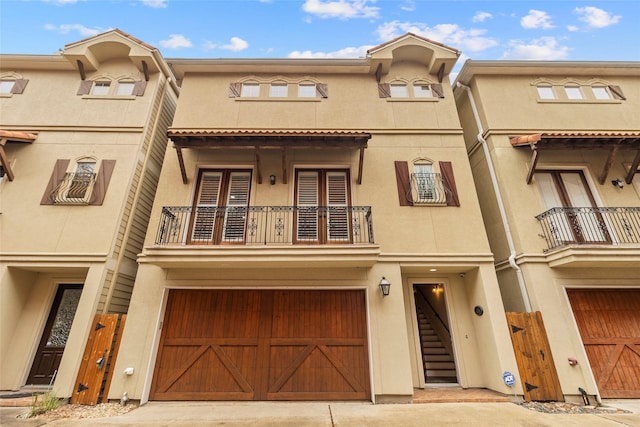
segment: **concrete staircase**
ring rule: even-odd
[[[457,376],[455,364],[453,357],[443,344],[440,338],[430,323],[422,308],[417,307],[417,314],[419,331],[423,357],[424,371],[426,383],[457,383]]]

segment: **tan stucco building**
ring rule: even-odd
[[[0,55],[0,152],[2,163],[0,196],[0,390],[16,390],[26,385],[47,386],[53,382],[53,391],[60,397],[71,396],[95,313],[126,313],[137,270],[136,257],[141,249],[167,143],[166,132],[175,111],[178,88],[166,63],[156,49],[118,30],[67,45],[56,55]]]
[[[503,381],[504,370],[518,374],[494,267],[448,75],[459,56],[458,50],[409,34],[372,49],[363,59],[168,59],[182,88],[150,220],[109,398],[117,399],[125,392],[136,400],[312,400],[353,399],[386,402],[410,402],[415,388],[444,383],[514,393]],[[383,296],[379,287],[390,283],[389,296]]]
[[[637,173],[640,161],[640,62],[470,61],[465,63],[457,78],[454,93],[460,115],[478,196],[496,267],[501,293],[507,312],[539,311],[543,319],[558,380],[563,396],[596,395],[600,398],[640,397],[640,177]],[[534,352],[528,362],[546,357],[540,352]]]

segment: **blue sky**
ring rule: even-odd
[[[158,48],[165,58],[256,58],[323,57],[355,58],[364,56],[367,49],[405,33],[412,32],[461,50],[463,54],[458,65],[468,59],[607,60],[640,61],[640,0],[577,1],[569,0],[544,1],[400,0],[106,0],[0,0],[0,53],[51,54],[68,44],[113,28],[118,28]]]

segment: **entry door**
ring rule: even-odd
[[[597,206],[591,193],[582,171],[540,171],[535,174],[536,182],[542,194],[546,210],[560,207],[570,208],[592,208]],[[571,211],[566,213],[559,213],[551,217],[551,226],[555,239],[562,243],[607,243],[611,241],[606,225],[601,215],[589,209],[585,209],[584,212]]]
[[[244,170],[240,171],[226,170],[204,170],[200,172],[194,200],[193,211],[190,230],[190,243],[198,244],[244,243],[251,179],[251,171]]]
[[[296,175],[296,208],[295,212],[296,220],[296,241],[308,243],[351,243],[349,175],[347,171],[341,170],[297,170]]]
[[[60,285],[58,289],[46,323],[28,379],[26,384],[45,385],[50,384],[59,367],[60,363],[71,328],[82,291],[82,285]]]

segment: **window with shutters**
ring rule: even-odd
[[[579,80],[572,78],[567,78],[560,80],[552,80],[545,78],[540,78],[530,84],[536,88],[538,102],[553,103],[619,103],[627,99],[621,87],[601,79]]]
[[[41,201],[42,205],[102,205],[115,165],[115,160],[105,160],[99,161],[93,157],[82,157],[72,162],[67,159],[57,160],[51,178]]]
[[[292,79],[285,76],[276,76],[268,79],[251,76],[244,81],[229,83],[229,97],[240,101],[244,100],[275,101],[318,101],[324,98],[328,98],[328,85],[325,83],[321,83],[310,77],[305,77],[301,79]],[[289,88],[290,84],[293,89],[290,94]]]
[[[15,94],[21,94],[23,93],[28,82],[28,80],[22,78],[20,74],[14,73],[2,73],[0,76],[0,96],[10,97]]]
[[[190,223],[190,232],[189,243],[197,244],[245,243],[246,221],[248,211],[250,190],[251,186],[251,170],[201,170],[198,179]]]
[[[442,161],[438,162],[439,173],[434,172],[434,165],[431,160],[419,158],[413,162],[413,172],[409,172],[409,163],[405,161],[394,161],[399,202],[400,206],[460,206],[451,162]]]
[[[89,98],[130,99],[134,99],[131,97],[143,96],[145,91],[147,82],[143,80],[137,81],[130,77],[124,77],[119,80],[103,75],[93,79],[81,80],[77,95],[89,96]]]
[[[348,243],[352,242],[351,229],[351,223],[349,175],[348,170],[312,170],[300,169],[296,171],[295,206],[295,243]]]
[[[386,98],[390,101],[397,100],[430,101],[436,101],[444,97],[443,85],[439,83],[431,83],[423,79],[416,79],[409,82],[401,81],[393,81],[386,83],[378,83],[379,98]]]

